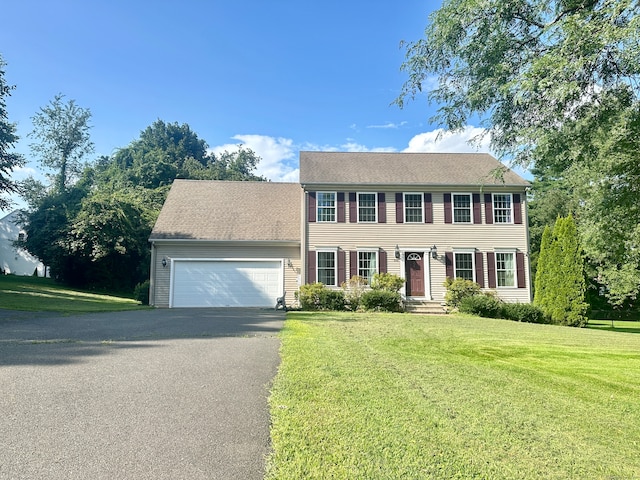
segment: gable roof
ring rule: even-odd
[[[301,214],[301,188],[299,184],[292,183],[188,180],[175,180],[172,186],[149,238],[150,241],[159,240],[180,239],[222,241],[293,241],[299,243]]]
[[[373,152],[320,152],[300,151],[300,182],[303,186],[309,184],[412,185],[456,186],[483,185],[518,186],[525,187],[531,184],[509,169],[505,170],[503,181],[492,177],[492,171],[506,167],[491,155],[483,153],[405,153]]]

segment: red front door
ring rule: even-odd
[[[425,295],[424,276],[424,261],[422,252],[407,252],[405,256],[406,288],[406,296],[412,296],[421,297]]]

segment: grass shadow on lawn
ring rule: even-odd
[[[597,330],[623,333],[640,334],[640,322],[636,321],[616,320],[589,320],[586,328]]]

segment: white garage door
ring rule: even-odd
[[[283,294],[282,265],[281,261],[263,260],[232,260],[228,261],[216,260],[174,260],[173,265],[173,271],[171,289],[171,307],[274,307],[277,298]]]

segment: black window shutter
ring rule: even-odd
[[[358,273],[358,258],[357,251],[350,251],[350,277],[356,276]]]
[[[337,195],[337,222],[342,223],[346,222],[345,221],[345,196],[344,192],[338,192]]]
[[[378,223],[386,223],[386,208],[385,193],[380,191],[377,195],[378,209]]]
[[[316,192],[309,192],[308,197],[308,222],[316,222]]]
[[[446,277],[453,279],[454,278],[453,257],[453,252],[445,252]]]
[[[349,192],[349,222],[352,223],[357,223],[357,205],[356,192]]]
[[[484,277],[483,260],[483,256],[481,252],[475,252],[475,261],[476,279],[476,283],[478,283],[481,288],[484,288]]]
[[[396,193],[396,223],[403,223],[404,217],[403,195],[403,193]]]
[[[307,283],[316,283],[316,251],[308,251],[307,272]]]
[[[472,193],[473,207],[473,214],[474,218],[473,223],[476,224],[480,224],[482,223],[481,214],[481,209],[480,194],[474,193],[473,195]]]
[[[520,252],[516,252],[516,257],[517,279],[517,288],[526,288],[525,275],[525,262],[524,253]]]
[[[424,193],[424,205],[425,219],[425,223],[433,223],[433,213],[432,194],[430,193]]]
[[[387,252],[384,250],[380,249],[378,254],[379,258],[379,272],[382,273],[387,273]]]
[[[492,224],[493,222],[493,216],[492,195],[490,194],[486,194],[484,195],[485,203],[485,220],[486,224]]]
[[[444,211],[444,215],[445,223],[447,224],[451,224],[452,222],[452,216],[451,197],[451,193],[446,193],[443,195]]]
[[[494,252],[487,252],[486,257],[487,255],[487,260],[488,282],[488,288],[496,288],[496,277],[495,260],[495,256]]]
[[[346,280],[345,264],[346,256],[346,252],[343,250],[338,250],[337,255],[338,272],[337,286],[341,286]]]
[[[514,223],[517,224],[522,224],[522,215],[521,202],[521,198],[520,194],[513,194],[513,200],[514,206],[513,204],[514,216]]]

